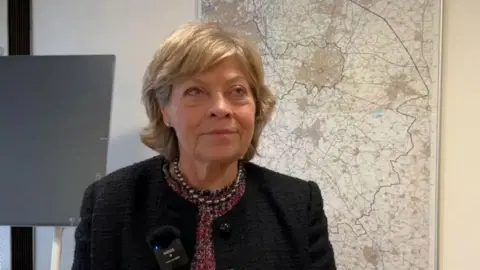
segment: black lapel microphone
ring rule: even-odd
[[[187,265],[189,261],[188,257],[185,251],[180,238],[180,231],[176,228],[172,226],[162,226],[155,230],[147,237],[147,241],[149,245],[152,249],[154,253],[157,263],[161,270],[173,270],[186,269]]]

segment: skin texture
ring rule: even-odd
[[[255,120],[255,102],[253,94],[247,79],[235,57],[227,57],[211,68],[201,73],[173,85],[171,98],[168,104],[162,108],[162,112],[165,124],[175,130],[179,142],[180,158],[180,168],[186,179],[190,184],[199,188],[212,190],[219,189],[234,181],[237,173],[237,161],[245,154],[253,137]]]

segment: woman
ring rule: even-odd
[[[141,136],[144,144],[157,151],[160,155],[113,172],[87,188],[81,207],[81,222],[76,230],[76,243],[73,269],[159,269],[152,245],[146,240],[159,228],[170,226],[177,229],[189,263],[183,269],[335,269],[334,253],[328,235],[327,221],[319,188],[316,183],[301,180],[269,170],[249,162],[256,155],[261,133],[270,118],[275,105],[275,98],[264,83],[261,58],[244,37],[237,33],[228,31],[213,23],[196,22],[184,25],[170,36],[156,53],[145,74],[143,89],[143,100],[150,121]]]

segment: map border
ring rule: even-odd
[[[438,92],[437,94],[437,98],[436,125],[435,157],[435,176],[431,178],[434,182],[434,194],[430,195],[432,196],[431,201],[434,205],[432,208],[434,217],[430,218],[435,223],[431,226],[432,234],[430,235],[434,235],[434,239],[431,239],[432,243],[434,246],[432,249],[435,254],[432,254],[434,262],[434,270],[439,270],[439,260],[440,218],[441,213],[440,208],[440,193],[441,147],[441,132],[442,108],[443,76],[443,38],[444,16],[444,0],[438,0],[438,18],[435,18],[438,23],[438,39],[436,59],[437,67],[437,82],[436,87]],[[200,0],[196,0],[197,4]]]

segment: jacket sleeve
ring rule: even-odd
[[[309,212],[309,252],[311,263],[309,270],[336,270],[336,267],[333,248],[329,239],[328,224],[326,215],[324,211],[322,195],[318,185],[314,181],[309,181],[310,191],[310,200],[308,212]]]
[[[89,185],[85,191],[83,197],[80,210],[80,216],[81,220],[76,228],[74,237],[75,239],[74,257],[73,260],[72,270],[91,270],[91,227],[94,204],[95,199],[94,194],[95,194],[94,189],[95,182],[94,184]]]

